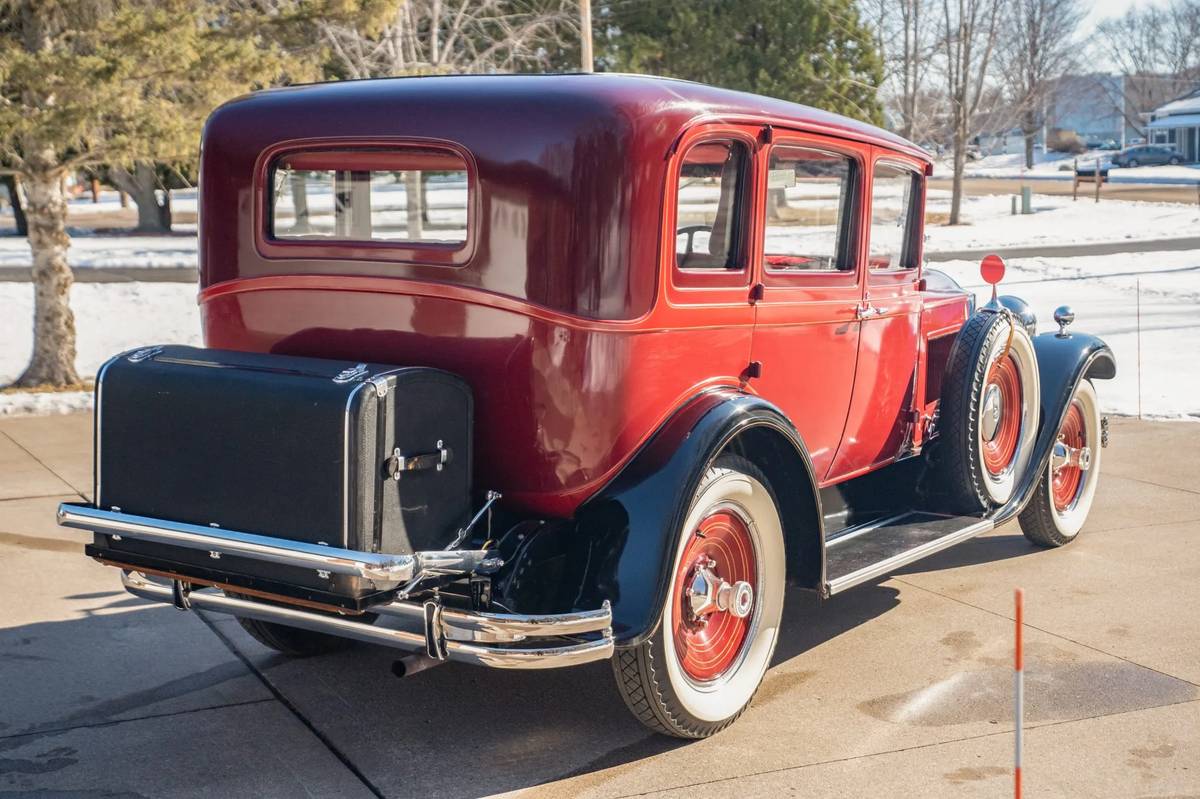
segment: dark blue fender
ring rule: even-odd
[[[1018,515],[1031,499],[1041,476],[1047,469],[1053,446],[1073,395],[1081,380],[1089,378],[1100,379],[1112,379],[1116,373],[1115,359],[1107,344],[1097,337],[1079,333],[1060,336],[1056,333],[1044,333],[1032,339],[1037,360],[1041,395],[1039,428],[1030,465],[1018,484],[1011,500],[1005,505],[990,514],[998,524]]]
[[[778,408],[760,398],[726,390],[698,395],[667,420],[611,483],[578,509],[572,534],[578,544],[586,544],[587,565],[575,603],[577,609],[597,608],[605,598],[612,603],[614,635],[620,645],[635,645],[654,633],[664,606],[685,513],[702,477],[713,460],[725,450],[735,451],[757,464],[772,481],[783,519],[788,548],[789,575],[794,582],[814,587],[824,582],[824,541],[819,494],[807,450],[797,431]]]

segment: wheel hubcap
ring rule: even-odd
[[[672,633],[676,655],[684,672],[694,681],[707,682],[721,677],[735,664],[747,641],[756,602],[757,564],[752,537],[746,520],[733,510],[719,509],[707,516],[698,526],[685,546],[675,581],[672,620]]]
[[[991,475],[1000,476],[1010,467],[1016,455],[1021,427],[1022,390],[1021,377],[1016,363],[1011,355],[1005,355],[994,362],[989,370],[983,394],[980,428],[984,465]]]
[[[1087,444],[1086,428],[1082,409],[1078,401],[1073,401],[1062,424],[1051,456],[1052,492],[1055,509],[1060,512],[1068,510],[1074,503],[1079,493],[1083,480],[1083,473],[1091,467],[1091,451]]]

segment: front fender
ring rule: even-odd
[[[1044,333],[1032,338],[1037,361],[1041,389],[1039,429],[1029,467],[1018,484],[1011,500],[991,514],[997,525],[1019,514],[1031,499],[1041,476],[1047,468],[1052,449],[1074,393],[1081,380],[1088,378],[1111,379],[1116,375],[1115,357],[1106,343],[1097,337],[1079,332],[1060,337],[1057,333]]]
[[[664,607],[681,529],[689,502],[710,464],[736,437],[761,427],[788,441],[803,462],[810,485],[777,486],[777,493],[810,491],[815,503],[816,538],[823,544],[818,494],[806,448],[794,427],[776,407],[760,398],[726,390],[701,394],[672,415],[611,483],[583,505],[576,514],[574,533],[578,544],[586,545],[587,566],[575,605],[579,608],[596,607],[607,598],[612,606],[614,636],[620,645],[635,645],[654,633]]]

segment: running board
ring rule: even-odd
[[[887,574],[899,568],[993,529],[994,522],[974,516],[953,516],[921,512],[910,512],[856,528],[826,543],[826,581],[823,587],[823,595],[828,597]]]

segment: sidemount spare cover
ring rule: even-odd
[[[401,553],[445,547],[470,513],[472,395],[462,379],[440,370],[165,345],[127,353],[110,360],[98,375],[96,391],[95,505],[102,509],[120,508],[121,512],[371,552]]]

